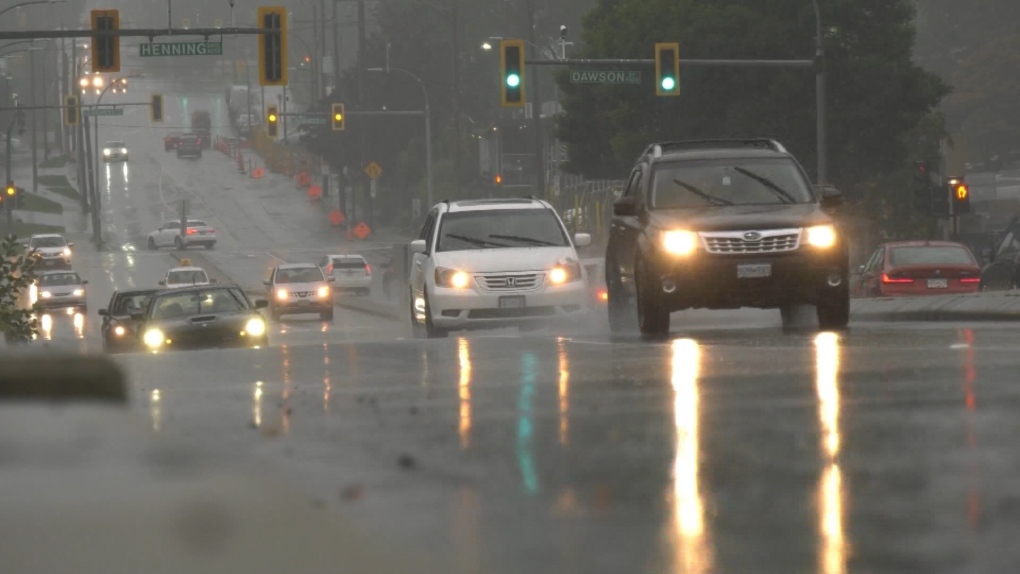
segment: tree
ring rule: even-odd
[[[810,172],[815,166],[815,79],[812,71],[792,69],[685,68],[681,60],[681,97],[656,97],[647,71],[640,86],[599,86],[570,84],[563,74],[559,78],[565,111],[558,122],[558,136],[569,145],[568,170],[593,178],[624,178],[635,156],[652,140],[761,136],[776,137],[792,150]],[[949,91],[940,78],[921,69],[912,60],[914,14],[910,0],[831,0],[821,2],[827,59],[830,180],[852,195],[861,195],[875,176],[903,169],[908,163],[907,134],[923,120]],[[749,2],[742,0],[601,0],[584,21],[582,58],[650,58],[655,41],[681,41],[681,58],[807,59],[813,57],[814,15],[810,0],[773,0],[769,2]]]
[[[15,236],[11,235],[0,242],[0,249],[5,256],[0,264],[0,329],[8,343],[27,342],[37,333],[38,323],[34,316],[35,308],[25,304],[25,297],[36,277],[34,271],[36,259],[26,253],[24,247],[17,243]]]

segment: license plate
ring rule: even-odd
[[[948,288],[948,279],[944,278],[937,279],[927,279],[927,287],[930,289],[944,289]]]
[[[772,272],[771,263],[764,263],[762,264],[741,264],[737,266],[737,275],[738,279],[763,278],[770,277]]]
[[[499,309],[521,309],[525,308],[525,296],[507,296],[499,298]]]
[[[307,300],[301,300],[297,302],[299,306],[307,306],[311,303]]]

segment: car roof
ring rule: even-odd
[[[54,237],[63,239],[62,235],[54,233],[46,233],[42,234],[35,234],[30,237],[30,239],[41,238],[49,238]]]
[[[364,259],[363,255],[357,254],[333,254],[327,256],[334,259]]]
[[[141,295],[148,294],[153,294],[163,290],[164,289],[157,289],[151,288],[149,289],[138,289],[119,291],[115,291],[112,296],[114,297],[129,296]]]
[[[548,204],[540,200],[528,198],[506,198],[502,199],[487,199],[465,200],[452,201],[448,202],[448,212],[482,211],[497,210],[528,209],[547,209],[551,208]]]
[[[884,244],[886,248],[911,247],[958,247],[967,249],[966,245],[957,242],[936,240],[914,240],[912,241],[907,241],[891,242]]]
[[[182,293],[186,293],[190,291],[206,291],[218,289],[241,289],[238,285],[231,283],[225,284],[200,285],[181,287],[182,288],[158,290],[160,295],[165,294],[176,295]]]
[[[39,274],[39,276],[58,275],[72,274],[78,276],[77,272],[73,270],[53,270],[51,271],[45,271]]]
[[[765,149],[751,148],[703,148],[701,149],[675,150],[664,150],[662,156],[654,159],[654,163],[662,163],[679,160],[687,161],[696,160],[775,158],[787,158],[792,157],[787,153]]]
[[[167,273],[178,271],[206,271],[200,267],[190,266],[185,267],[179,267],[171,268]]]
[[[313,268],[318,269],[317,265],[313,263],[285,263],[277,266],[277,269],[283,270],[284,269],[296,269]]]

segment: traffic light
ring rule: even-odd
[[[154,123],[160,123],[164,121],[163,94],[152,94],[150,104],[150,120]]]
[[[494,184],[497,186],[501,186],[503,180],[501,174],[496,174],[494,178]]]
[[[94,72],[120,72],[119,36],[92,36],[91,42],[92,60],[92,67]],[[91,30],[119,30],[119,10],[91,10]]]
[[[333,103],[331,109],[332,113],[331,118],[333,131],[341,131],[345,129],[345,117],[344,104],[340,103]]]
[[[3,202],[6,206],[6,209],[9,211],[14,210],[15,206],[17,190],[13,182],[9,181],[6,186],[4,193]]]
[[[278,107],[274,105],[266,107],[266,117],[267,133],[269,137],[276,138],[278,134],[278,121],[279,123]]]
[[[964,181],[962,177],[952,177],[948,179],[949,197],[951,208],[951,215],[957,216],[971,213],[969,187]]]
[[[655,43],[655,64],[656,96],[679,96],[678,80],[679,68],[679,43]]]
[[[258,7],[258,23],[261,28],[275,31],[259,35],[259,81],[261,86],[282,86],[287,84],[287,9],[283,7]]]
[[[509,40],[505,39],[500,41],[501,87],[501,103],[503,107],[524,107],[525,103],[524,81],[525,53],[524,40]]]
[[[78,96],[74,95],[69,95],[65,97],[65,122],[67,126],[75,126],[79,125],[79,103]]]

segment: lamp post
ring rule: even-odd
[[[94,241],[98,247],[102,243],[100,209],[101,203],[98,183],[99,175],[99,160],[100,154],[98,144],[99,136],[98,123],[98,110],[101,103],[102,99],[110,88],[124,81],[129,78],[137,77],[137,75],[123,76],[112,79],[103,89],[97,99],[93,116],[93,127],[95,166],[95,180],[93,186],[93,196],[92,213]],[[96,76],[100,81],[101,85],[101,77]]]
[[[373,72],[380,72],[387,73],[392,71],[401,73],[411,78],[418,83],[422,90],[424,100],[426,159],[426,184],[427,190],[426,207],[423,211],[426,213],[432,208],[433,202],[433,173],[432,150],[431,122],[430,107],[428,92],[423,82],[420,78],[408,71],[396,68],[370,68],[366,71]]]
[[[826,69],[820,9],[817,0],[811,0],[815,14],[815,25],[816,29],[815,42],[816,97],[816,137],[817,171],[816,178],[819,185],[827,184],[827,129],[826,124],[827,120],[826,99]]]

